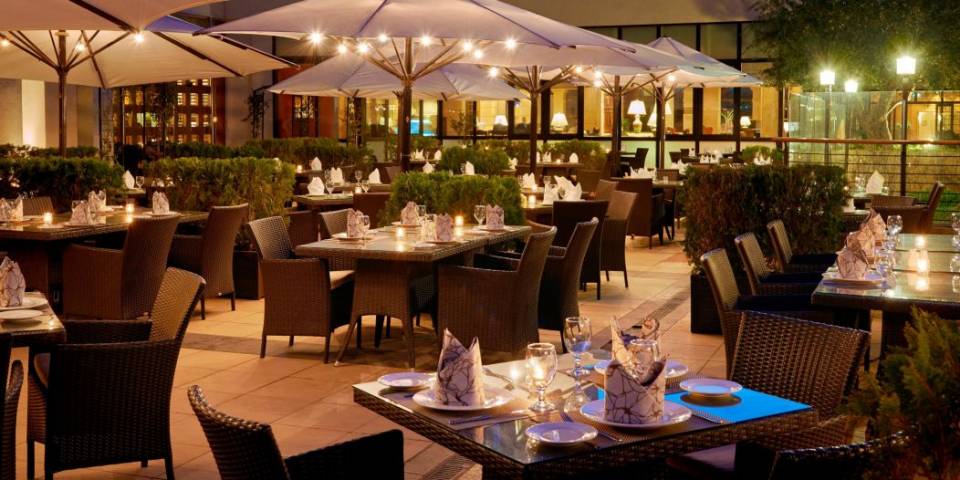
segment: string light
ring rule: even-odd
[[[602,81],[600,80],[596,80],[593,82],[593,86],[597,88],[603,87],[602,86]]]
[[[473,42],[469,41],[467,41],[463,43],[462,48],[464,52],[470,52],[472,51],[474,47]]]
[[[668,82],[674,82],[676,78],[675,75],[671,74],[670,73],[667,77]]]
[[[594,74],[594,78],[599,80],[600,79],[602,78],[603,74],[601,71],[595,71]]]
[[[578,75],[579,74],[583,73],[583,67],[578,65],[578,66],[575,67],[575,71]]]
[[[0,47],[1,47],[5,48],[10,46],[10,42],[8,39],[4,38],[2,39],[0,39]]]
[[[309,34],[309,41],[315,45],[321,43],[323,39],[323,35],[321,33],[317,32],[313,32]]]
[[[386,43],[388,40],[388,36],[384,33],[380,33],[377,38],[380,43]]]
[[[342,43],[337,46],[337,51],[339,54],[343,54],[347,52],[348,50],[348,46]]]
[[[420,37],[420,41],[421,45],[426,46],[430,46],[432,43],[432,39],[429,35],[424,35]]]
[[[496,67],[490,67],[488,70],[488,76],[494,78],[499,76],[499,69]]]
[[[508,38],[505,43],[506,48],[510,50],[514,50],[517,46],[517,42],[516,40],[512,38]]]
[[[362,55],[368,53],[370,49],[370,48],[369,44],[365,43],[360,43],[357,47],[357,51]]]
[[[78,52],[84,52],[86,49],[86,47],[84,43],[82,42],[78,42],[75,46],[75,50]]]
[[[475,50],[473,53],[473,57],[478,60],[483,58],[484,54],[482,50]]]
[[[134,41],[139,44],[143,43],[145,39],[145,38],[143,34],[144,33],[138,32],[133,35],[133,37]]]

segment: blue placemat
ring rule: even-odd
[[[810,406],[775,396],[744,388],[734,396],[740,401],[725,405],[717,405],[711,401],[692,403],[684,400],[687,392],[679,392],[666,395],[666,400],[684,405],[689,408],[711,414],[730,422],[742,422],[809,409]]]

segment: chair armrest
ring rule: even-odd
[[[122,318],[121,289],[123,254],[121,250],[98,248],[89,246],[73,244],[66,249],[63,255],[63,304],[65,313],[85,315],[95,317]]]
[[[810,295],[817,287],[819,283],[795,283],[761,282],[758,293],[761,295]]]
[[[76,321],[64,320],[63,324],[66,332],[67,343],[74,344],[109,343],[144,341],[148,339],[152,322],[148,320],[82,320]]]
[[[838,416],[822,422],[815,426],[783,434],[770,436],[738,443],[734,460],[734,470],[739,475],[751,478],[764,478],[768,477],[779,451],[829,447],[851,443],[856,419],[848,416]]]
[[[479,254],[474,256],[474,267],[490,270],[509,271],[516,271],[519,267],[520,260],[519,257],[494,255],[487,255]]]
[[[172,266],[194,272],[199,272],[201,268],[203,237],[199,235],[175,235],[172,243],[168,258],[168,264]]]
[[[359,438],[286,458],[285,462],[291,479],[295,480],[323,478],[339,479],[352,478],[403,479],[403,435],[398,429]]]

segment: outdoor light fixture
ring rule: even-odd
[[[313,32],[311,33],[310,33],[308,38],[310,42],[316,45],[317,44],[321,43],[323,39],[323,35],[321,33],[317,32]]]
[[[845,92],[849,93],[853,93],[857,92],[859,88],[859,84],[857,80],[853,79],[850,79],[845,82],[844,87]]]
[[[337,46],[337,51],[339,54],[343,54],[347,52],[348,51],[348,47],[344,44],[342,43]]]
[[[579,65],[575,67],[575,73],[579,74],[583,73],[583,67]]]
[[[365,43],[362,43],[358,44],[357,49],[358,53],[362,55],[368,53],[370,49],[370,48],[369,44]]]
[[[508,38],[505,43],[505,45],[508,50],[512,50],[516,48],[517,46],[517,42],[516,40],[512,38]]]
[[[821,86],[831,87],[835,84],[836,76],[835,72],[829,69],[825,69],[820,72],[819,78]]]
[[[673,82],[677,79],[676,78],[674,74],[669,74],[667,77],[667,81],[669,82]]]
[[[916,74],[916,58],[906,55],[900,57],[896,59],[896,71],[897,75],[905,76],[912,75]]]
[[[568,120],[564,112],[559,112],[554,114],[551,120],[551,126],[559,130],[563,130],[569,126]]]
[[[478,49],[473,51],[473,57],[478,60],[483,58],[484,54],[483,51]]]
[[[389,39],[387,35],[383,33],[380,33],[377,38],[380,43],[386,43]]]
[[[739,123],[741,128],[746,129],[750,128],[752,121],[750,117],[750,116],[745,115],[740,117]]]
[[[646,114],[645,104],[641,101],[636,99],[630,102],[628,106],[628,115],[634,115],[633,126],[639,130],[642,126],[642,122],[640,116]]]
[[[86,49],[86,47],[84,43],[82,42],[78,42],[75,47],[75,50],[78,52],[84,52]]]
[[[594,78],[597,79],[601,79],[603,75],[604,74],[600,71],[595,71],[594,74]]]
[[[424,35],[420,37],[420,44],[424,46],[430,46],[432,43],[432,39],[429,35]]]
[[[490,67],[488,70],[488,76],[492,78],[495,78],[499,76],[499,69],[496,67]]]
[[[462,48],[464,52],[471,52],[473,49],[473,44],[471,41],[467,41],[463,43]]]
[[[139,44],[144,42],[145,38],[143,34],[144,33],[138,32],[133,35],[133,37],[134,41]]]
[[[493,124],[496,126],[501,126],[505,127],[509,125],[507,119],[505,115],[496,115]]]
[[[10,45],[10,41],[8,39],[4,38],[2,39],[0,39],[0,47],[4,47],[5,48],[9,46]]]

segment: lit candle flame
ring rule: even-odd
[[[53,216],[51,212],[44,212],[42,218],[44,226],[48,226],[52,225],[53,220]]]

